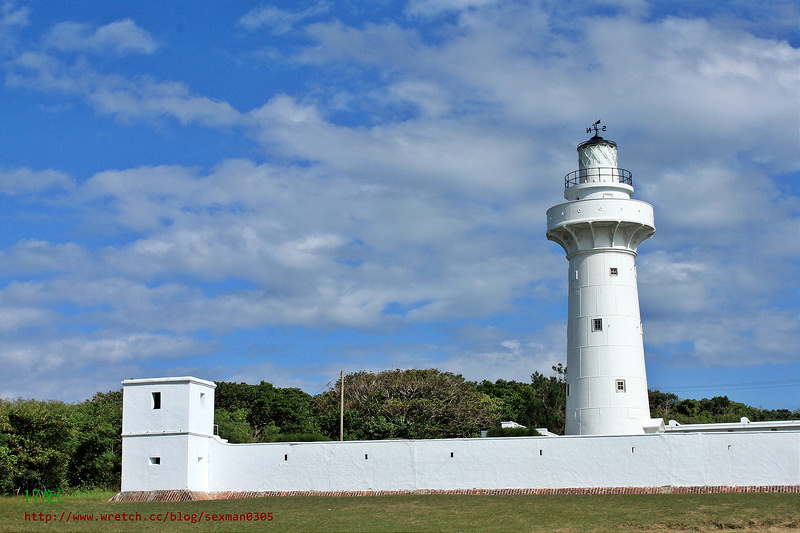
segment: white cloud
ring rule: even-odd
[[[30,9],[26,7],[17,7],[14,2],[4,2],[0,10],[0,27],[16,27],[14,26],[24,27],[29,24],[28,16],[30,15]]]
[[[529,161],[530,148],[523,139],[487,129],[483,123],[471,123],[469,119],[453,120],[423,120],[364,128],[343,128],[326,121],[315,107],[301,105],[289,97],[278,96],[252,114],[261,126],[261,139],[265,144],[291,156],[319,162],[337,171],[380,182],[401,181],[432,184],[436,187],[444,185],[451,189],[506,193],[524,187],[526,165]]]
[[[75,243],[54,244],[39,240],[22,240],[6,250],[0,250],[0,271],[7,276],[30,276],[51,275],[57,272],[67,273],[81,270],[85,272],[89,271],[92,259],[88,251]]]
[[[23,195],[55,190],[58,191],[69,191],[73,189],[74,183],[72,179],[67,175],[63,173],[52,169],[40,171],[36,171],[29,168],[14,168],[4,169],[0,167],[0,193],[11,195]]]
[[[566,364],[565,356],[566,340],[565,325],[554,325],[535,331],[535,341],[523,341],[519,339],[506,339],[497,344],[486,343],[475,346],[469,353],[452,353],[446,360],[434,365],[445,370],[464,375],[466,379],[480,381],[486,379],[492,381],[502,379],[529,382],[531,374],[536,371],[548,376],[553,373],[552,367],[559,363]]]
[[[255,8],[239,19],[239,24],[249,31],[253,31],[264,26],[271,28],[271,33],[275,35],[280,35],[291,31],[296,24],[303,20],[330,12],[330,4],[327,2],[317,2],[316,4],[300,12],[287,11],[273,6],[268,6]]]
[[[65,51],[91,51],[97,53],[111,52],[120,56],[134,53],[151,54],[157,50],[157,44],[149,33],[140,27],[131,19],[124,19],[100,27],[96,29],[89,24],[66,22],[59,23],[52,28],[45,41],[46,46]]]
[[[246,117],[233,108],[230,104],[207,97],[194,95],[185,84],[178,82],[160,82],[147,77],[132,79],[117,75],[104,75],[93,70],[85,63],[80,61],[70,65],[50,55],[39,52],[23,52],[12,62],[12,71],[7,77],[7,83],[17,87],[30,87],[45,91],[56,91],[81,95],[101,113],[114,115],[122,119],[156,120],[166,116],[174,118],[182,124],[199,124],[212,127],[224,127],[246,124]]]
[[[484,6],[496,3],[498,0],[411,0],[406,8],[406,12],[410,15],[435,15],[444,12],[457,11]]]
[[[145,333],[113,333],[107,330],[102,337],[89,334],[71,337],[59,336],[7,340],[0,338],[0,364],[3,368],[5,379],[0,387],[0,397],[7,398],[34,396],[39,399],[58,398],[70,401],[81,400],[97,391],[118,390],[121,386],[120,381],[128,377],[152,376],[154,371],[147,363],[157,362],[161,365],[167,362],[208,353],[209,345],[179,336]]]
[[[448,95],[448,105],[459,110],[475,99],[494,117],[501,116],[506,123],[563,128],[564,123],[591,121],[597,114],[610,123],[635,125],[638,131],[647,133],[646,139],[663,139],[648,147],[626,146],[659,164],[687,160],[708,152],[709,138],[721,155],[738,151],[768,162],[797,161],[797,142],[784,132],[797,131],[797,115],[784,111],[795,105],[799,86],[796,74],[800,51],[784,42],[759,38],[728,27],[715,27],[707,21],[672,18],[646,22],[624,17],[592,19],[576,16],[569,32],[558,31],[563,21],[535,7],[507,4],[477,15],[463,16],[454,30],[443,30],[441,39],[429,44],[415,31],[390,23],[353,28],[337,22],[309,25],[306,33],[318,43],[299,54],[296,60],[320,64],[358,64],[379,69],[388,82],[400,84],[405,80],[433,84]]]

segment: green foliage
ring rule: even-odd
[[[534,426],[545,427],[554,433],[564,434],[566,417],[565,407],[566,403],[566,368],[560,363],[552,368],[554,374],[548,377],[535,371],[531,377],[531,385],[534,390],[534,401],[532,407],[531,418]]]
[[[651,414],[652,418],[662,418],[667,422],[674,419],[681,424],[714,423],[739,422],[743,416],[754,422],[779,420],[800,419],[800,412],[792,412],[786,409],[768,410],[748,406],[745,404],[731,401],[727,396],[718,396],[711,398],[680,400],[677,395],[656,390],[650,390],[649,397]]]
[[[496,427],[488,430],[487,433],[487,437],[509,437],[532,436],[540,436],[541,434],[534,428],[510,428]]]
[[[664,393],[657,390],[649,390],[649,405],[652,418],[663,418],[665,422],[674,417],[674,414],[680,401],[677,395],[670,393]]]
[[[0,456],[4,456],[8,460],[0,462],[0,482],[4,491],[45,490],[57,490],[67,487],[67,476],[70,459],[75,449],[77,430],[70,416],[70,406],[59,402],[45,402],[21,399],[11,402],[3,402],[0,414],[0,426],[2,433],[0,440]]]
[[[388,370],[376,374],[369,372],[357,372],[345,376],[345,438],[360,440],[404,438],[437,438],[478,436],[482,428],[495,425],[496,421],[489,398],[477,391],[474,383],[465,381],[462,376],[433,369]],[[337,382],[334,388],[316,397],[316,410],[324,433],[332,437],[339,437],[339,403],[341,382]]]
[[[288,434],[281,434],[274,436],[270,442],[304,442],[327,441],[334,440],[324,435],[307,433],[290,433]]]
[[[110,489],[119,487],[121,478],[121,452],[122,390],[105,393],[97,393],[93,398],[73,407],[73,421],[77,430],[75,441],[75,448],[70,461],[67,481],[69,486],[87,489]]]
[[[226,433],[233,436],[236,442],[266,442],[278,433],[314,433],[319,431],[312,411],[313,397],[297,388],[276,388],[271,384],[263,381],[257,385],[239,383],[217,382],[217,388],[215,392],[215,407],[221,411],[227,411],[233,418],[222,416],[220,426],[220,434],[224,439]],[[233,413],[246,413],[246,421],[252,430],[248,441],[242,433],[246,428]],[[227,426],[223,432],[223,423]]]
[[[255,442],[253,429],[247,419],[248,411],[243,408],[239,408],[232,411],[221,409],[215,409],[215,422],[218,426],[218,433],[220,437],[227,440],[231,443],[250,443]]]
[[[485,380],[476,387],[478,391],[490,397],[497,417],[502,420],[511,420],[529,427],[545,427],[553,433],[563,434],[565,427],[565,412],[566,390],[565,384],[566,370],[562,365],[552,366],[553,374],[548,377],[538,372],[532,374],[530,384],[513,381],[498,380],[494,383]]]
[[[495,413],[500,420],[507,421],[514,421],[527,426],[532,425],[531,409],[534,399],[534,391],[530,384],[514,381],[506,381],[499,378],[495,383],[485,380],[477,385],[477,390],[490,397]]]

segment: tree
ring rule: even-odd
[[[667,421],[673,416],[679,404],[679,399],[677,395],[670,393],[664,393],[658,390],[648,390],[649,404],[651,416],[653,418],[661,418]]]
[[[47,402],[21,399],[13,402],[3,402],[2,411],[0,415],[0,457],[4,457],[8,460],[0,462],[0,482],[6,492],[38,489],[43,490],[58,490],[66,487],[69,462],[75,448],[76,427],[70,417],[70,406],[59,402]]]
[[[530,423],[536,427],[544,427],[557,434],[564,434],[565,430],[566,411],[566,368],[560,363],[552,368],[554,374],[547,377],[537,371],[531,375],[531,382],[534,398],[532,404],[529,408]]]
[[[474,383],[465,381],[462,376],[433,369],[385,370],[376,374],[364,371],[348,374],[345,378],[345,435],[347,439],[432,438],[463,437],[478,436],[481,429],[497,425],[489,398],[478,392]],[[315,407],[323,432],[330,437],[337,438],[339,431],[339,400],[341,382],[337,381],[333,388],[316,397]]]
[[[215,390],[215,409],[233,412],[239,409],[243,409],[248,412],[258,396],[258,386],[245,383],[221,382],[214,382],[217,386]]]
[[[257,396],[250,409],[250,414],[248,418],[256,433],[262,440],[272,434],[281,433],[314,433],[316,429],[312,414],[312,396],[297,388],[276,388],[269,383],[262,381],[257,387]]]
[[[477,386],[477,390],[489,396],[498,419],[514,421],[531,428],[544,427],[555,433],[563,434],[565,428],[566,370],[561,363],[552,367],[554,374],[548,377],[538,371],[531,374],[531,384],[499,379],[495,383],[485,380]]]
[[[267,382],[262,381],[257,385],[242,383],[217,382],[217,388],[215,392],[215,416],[222,438],[229,438],[236,442],[262,442],[271,440],[276,434],[299,433],[314,433],[318,431],[318,426],[314,419],[312,409],[313,397],[298,388],[278,388]],[[249,425],[251,436],[247,440],[242,432],[246,430],[243,422]]]
[[[215,409],[215,422],[218,426],[218,432],[220,437],[227,440],[231,443],[250,443],[255,442],[253,428],[247,420],[248,412],[244,409],[237,409],[230,411],[223,409]]]
[[[74,451],[71,455],[67,479],[70,486],[88,488],[118,489],[121,482],[121,436],[122,414],[122,390],[97,393],[93,398],[73,407],[72,419],[77,431]]]
[[[500,421],[513,421],[526,426],[530,426],[532,421],[529,411],[534,399],[534,391],[530,384],[514,381],[506,381],[499,378],[495,383],[485,380],[476,386],[478,391],[489,396],[492,402],[494,412]]]

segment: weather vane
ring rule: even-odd
[[[586,129],[586,134],[590,133],[593,129],[596,137],[600,134],[597,132],[601,131],[605,132],[606,130],[606,126],[599,126],[599,125],[601,121],[599,118],[592,126]]]

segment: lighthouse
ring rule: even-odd
[[[633,198],[632,174],[617,166],[617,144],[600,136],[606,129],[598,120],[586,133],[594,132],[594,136],[577,146],[579,169],[564,176],[564,196],[567,201],[547,210],[547,238],[559,244],[565,250],[568,263],[568,292],[566,435],[627,435],[654,432],[663,427],[663,420],[650,418],[635,261],[638,245],[655,233],[653,206]]]

